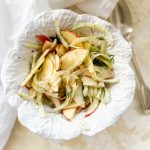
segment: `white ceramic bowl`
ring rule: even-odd
[[[87,14],[79,15],[69,10],[61,9],[42,13],[30,22],[26,26],[20,35],[17,40],[16,48],[9,51],[2,70],[2,81],[4,86],[6,90],[6,95],[10,105],[14,107],[18,110],[18,116],[19,120],[22,124],[33,132],[39,135],[48,139],[70,139],[82,134],[91,136],[103,130],[109,126],[114,123],[119,116],[124,112],[131,103],[133,99],[135,84],[134,74],[132,70],[129,65],[130,60],[132,52],[130,46],[120,33],[117,32],[111,24],[94,16],[88,15]],[[19,88],[20,84],[29,72],[29,66],[32,54],[32,52],[23,45],[26,43],[31,42],[35,42],[35,35],[40,34],[44,34],[48,36],[55,35],[55,30],[54,21],[58,18],[62,20],[60,25],[61,29],[68,28],[75,24],[83,22],[88,22],[100,25],[108,29],[112,33],[114,41],[114,47],[108,51],[115,55],[115,62],[114,67],[116,76],[118,76],[121,81],[110,88],[111,98],[111,102],[106,105],[100,104],[98,108],[92,115],[88,117],[83,119],[84,112],[79,114],[70,122],[63,118],[62,118],[61,114],[55,114],[51,113],[46,116],[48,117],[42,118],[38,110],[35,106],[35,104],[29,101],[25,101],[16,95],[16,92]],[[85,126],[87,130],[85,130]]]

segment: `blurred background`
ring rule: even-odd
[[[9,139],[5,147],[5,150],[56,150],[74,150],[78,149],[83,150],[150,150],[150,115],[144,113],[140,96],[141,91],[141,87],[137,81],[137,85],[134,100],[132,104],[121,117],[117,122],[107,129],[100,133],[92,137],[88,137],[82,135],[72,140],[68,141],[57,140],[52,140],[48,141],[32,133],[24,127],[17,121],[16,122]],[[150,41],[149,43],[150,35],[149,27],[150,25],[150,20],[149,16],[150,12],[150,0],[125,0],[129,8],[132,18],[132,22],[133,32],[130,39],[133,45],[133,50],[135,54],[137,63],[139,66],[142,77],[145,83],[149,86],[150,84]],[[74,10],[79,12],[80,6],[78,7],[73,6],[70,8]],[[150,98],[148,96],[149,100],[150,102]]]

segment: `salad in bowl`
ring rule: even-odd
[[[89,135],[93,135],[101,131],[112,124],[126,109],[132,101],[134,93],[135,84],[134,75],[129,65],[132,51],[128,42],[123,38],[121,34],[117,32],[111,24],[94,16],[88,15],[87,14],[79,15],[69,10],[62,9],[42,13],[25,26],[24,30],[20,34],[16,43],[16,47],[9,52],[4,64],[2,71],[2,81],[5,89],[5,93],[8,100],[9,104],[17,109],[19,121],[26,127],[37,134],[48,139],[70,139],[82,134]]]

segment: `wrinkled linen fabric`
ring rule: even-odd
[[[29,21],[38,14],[46,10],[51,10],[47,1],[33,0],[28,1],[12,0],[14,1],[8,0],[4,0],[0,1],[0,17],[1,21],[0,26],[0,48],[1,46],[0,53],[0,71],[3,64],[6,54],[9,50],[15,46],[16,39],[18,35],[27,22]],[[0,84],[1,89],[0,98],[0,146],[0,150],[2,150],[8,139],[17,117],[17,110],[9,106],[6,96],[3,90],[4,90],[1,83]]]
[[[109,19],[108,18],[115,7],[118,1],[119,0],[88,0],[85,2],[80,2],[76,4],[76,7],[80,9],[83,12],[88,13],[93,15],[98,16],[101,18],[107,20],[105,19]]]

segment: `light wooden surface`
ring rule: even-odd
[[[122,115],[121,119],[117,121],[114,125],[100,133],[92,137],[80,136],[78,138],[68,141],[57,140],[52,140],[48,141],[32,133],[27,129],[25,128],[17,121],[13,130],[10,138],[4,150],[74,150],[78,149],[83,150],[150,150],[150,115],[146,115],[142,114],[138,97],[138,90],[137,88],[134,101],[127,111]],[[132,14],[133,20],[134,31],[133,36],[134,49],[136,53],[142,73],[146,81],[150,86],[150,79],[149,75],[150,69],[149,64],[150,66],[150,58],[149,60],[150,52],[150,46],[149,42],[150,34],[149,30],[150,22],[149,16],[150,12],[150,0],[127,0]]]

